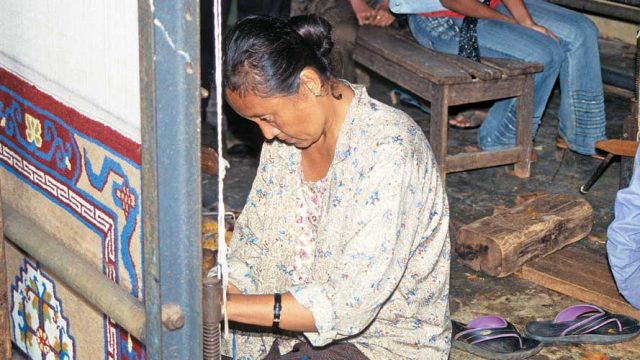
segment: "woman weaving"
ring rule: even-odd
[[[229,295],[226,311],[232,322],[263,327],[263,332],[237,331],[224,345],[226,355],[244,359],[367,359],[392,359],[397,358],[446,359],[449,353],[450,325],[448,306],[449,267],[448,207],[445,193],[429,146],[421,130],[406,114],[370,98],[362,86],[352,85],[333,77],[329,59],[331,49],[330,26],[324,19],[312,15],[295,17],[288,21],[269,17],[255,17],[242,20],[230,30],[225,47],[223,64],[225,96],[234,110],[259,126],[267,141],[263,147],[258,171],[245,207],[236,225],[229,260]]]

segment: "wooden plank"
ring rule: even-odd
[[[389,79],[402,87],[425,99],[430,101],[432,97],[432,81],[408,70],[396,62],[390,60],[379,53],[363,47],[356,47],[353,56],[354,60],[363,66],[370,69],[386,79]]]
[[[512,164],[520,160],[522,149],[515,146],[514,148],[490,151],[484,151],[468,153],[459,153],[455,155],[451,155],[447,156],[446,172],[450,173],[501,165]]]
[[[563,6],[582,11],[613,18],[616,19],[630,22],[636,24],[640,23],[640,8],[622,4],[618,4],[608,1],[582,0],[549,0],[552,2]]]
[[[638,146],[638,142],[630,140],[610,139],[608,140],[602,140],[596,142],[596,148],[607,152],[616,155],[630,157],[635,157]]]
[[[526,264],[519,275],[523,278],[550,289],[575,298],[581,301],[599,306],[613,312],[620,313],[636,318],[640,318],[640,311],[628,304],[619,294],[607,263],[606,257],[587,250],[572,246],[559,251],[544,258]]]
[[[493,79],[497,79],[506,75],[518,75],[526,72],[528,67],[530,67],[529,63],[518,61],[511,62],[508,60],[502,61],[507,65],[504,69],[493,64],[488,64],[475,62],[456,55],[442,53],[438,52],[440,55],[445,56],[448,61],[464,69],[474,78],[485,80]],[[416,43],[409,30],[400,30],[390,29],[389,33],[396,37],[400,41],[404,41]],[[505,70],[510,72],[505,74]]]
[[[481,60],[482,64],[496,68],[503,72],[506,75],[511,75],[509,76],[527,74],[540,72],[543,71],[544,67],[543,65],[539,63],[519,61],[510,59],[488,58],[482,58]]]
[[[499,68],[484,65],[481,63],[473,61],[457,55],[448,54],[444,54],[447,58],[447,59],[451,66],[455,66],[459,67],[463,69],[474,79],[486,80],[499,79],[507,76]]]
[[[459,260],[474,269],[493,276],[504,277],[514,272],[526,262],[552,253],[567,245],[583,238],[589,234],[593,223],[593,209],[587,201],[580,197],[563,194],[552,194],[536,198],[501,213],[481,219],[459,228],[455,249]]]
[[[359,30],[355,52],[357,52],[359,47],[364,47],[375,53],[381,54],[392,63],[398,64],[407,69],[410,73],[429,80],[435,83],[440,84],[457,83],[468,82],[472,80],[471,76],[462,69],[450,66],[449,61],[443,54],[423,47],[415,42],[411,42],[400,40],[386,32],[384,28],[368,27],[364,27]],[[374,69],[377,73],[379,69]],[[357,58],[356,61],[360,62]]]
[[[11,359],[12,349],[10,331],[9,310],[7,273],[7,266],[5,249],[5,245],[2,216],[0,216],[0,359]],[[2,212],[1,205],[0,207],[0,215]]]
[[[482,81],[478,80],[470,83],[458,84],[450,85],[449,102],[450,106],[504,98],[520,96],[524,90],[524,83],[526,75],[519,75],[503,79]]]

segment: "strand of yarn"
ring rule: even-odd
[[[218,252],[217,256],[218,270],[218,277],[222,279],[223,293],[222,305],[225,327],[224,335],[227,339],[229,335],[228,317],[226,312],[227,296],[228,274],[227,253],[225,216],[224,195],[224,180],[228,164],[223,156],[222,147],[222,128],[223,126],[222,99],[222,19],[221,0],[214,0],[214,30],[215,70],[215,82],[217,137],[218,169],[218,204],[217,208],[218,212],[217,218],[218,226]]]

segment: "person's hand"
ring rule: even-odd
[[[392,24],[395,20],[395,16],[390,13],[388,6],[388,2],[377,4],[375,14],[370,24],[374,26],[386,27]]]
[[[556,42],[560,42],[560,41],[556,35],[546,28],[540,25],[534,23],[531,25],[527,27],[531,28],[533,30],[537,31],[550,37],[556,41]]]
[[[359,24],[361,26],[370,24],[376,15],[376,11],[369,6],[364,0],[351,0],[351,4]]]

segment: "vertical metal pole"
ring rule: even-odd
[[[199,61],[199,2],[194,0],[176,1],[155,1],[139,0],[140,47],[143,167],[143,207],[145,262],[145,303],[147,318],[147,358],[152,359],[202,359],[202,314],[201,243],[200,239],[201,213]],[[185,324],[181,328],[173,330],[161,327],[162,308],[180,312]]]
[[[157,157],[156,130],[154,65],[153,61],[154,49],[153,9],[151,7],[152,2],[145,0],[138,0],[139,50],[141,117],[142,173],[142,220],[143,230],[145,306],[146,320],[146,340],[145,345],[147,358],[151,360],[161,359],[162,340],[159,251],[158,224]]]
[[[199,3],[194,0],[178,1],[155,1],[154,24],[156,100],[156,130],[158,185],[158,234],[160,242],[160,282],[162,307],[166,304],[177,304],[184,314],[185,326],[173,332],[163,328],[162,341],[163,360],[202,359],[202,323],[201,226],[200,121],[199,70]]]

